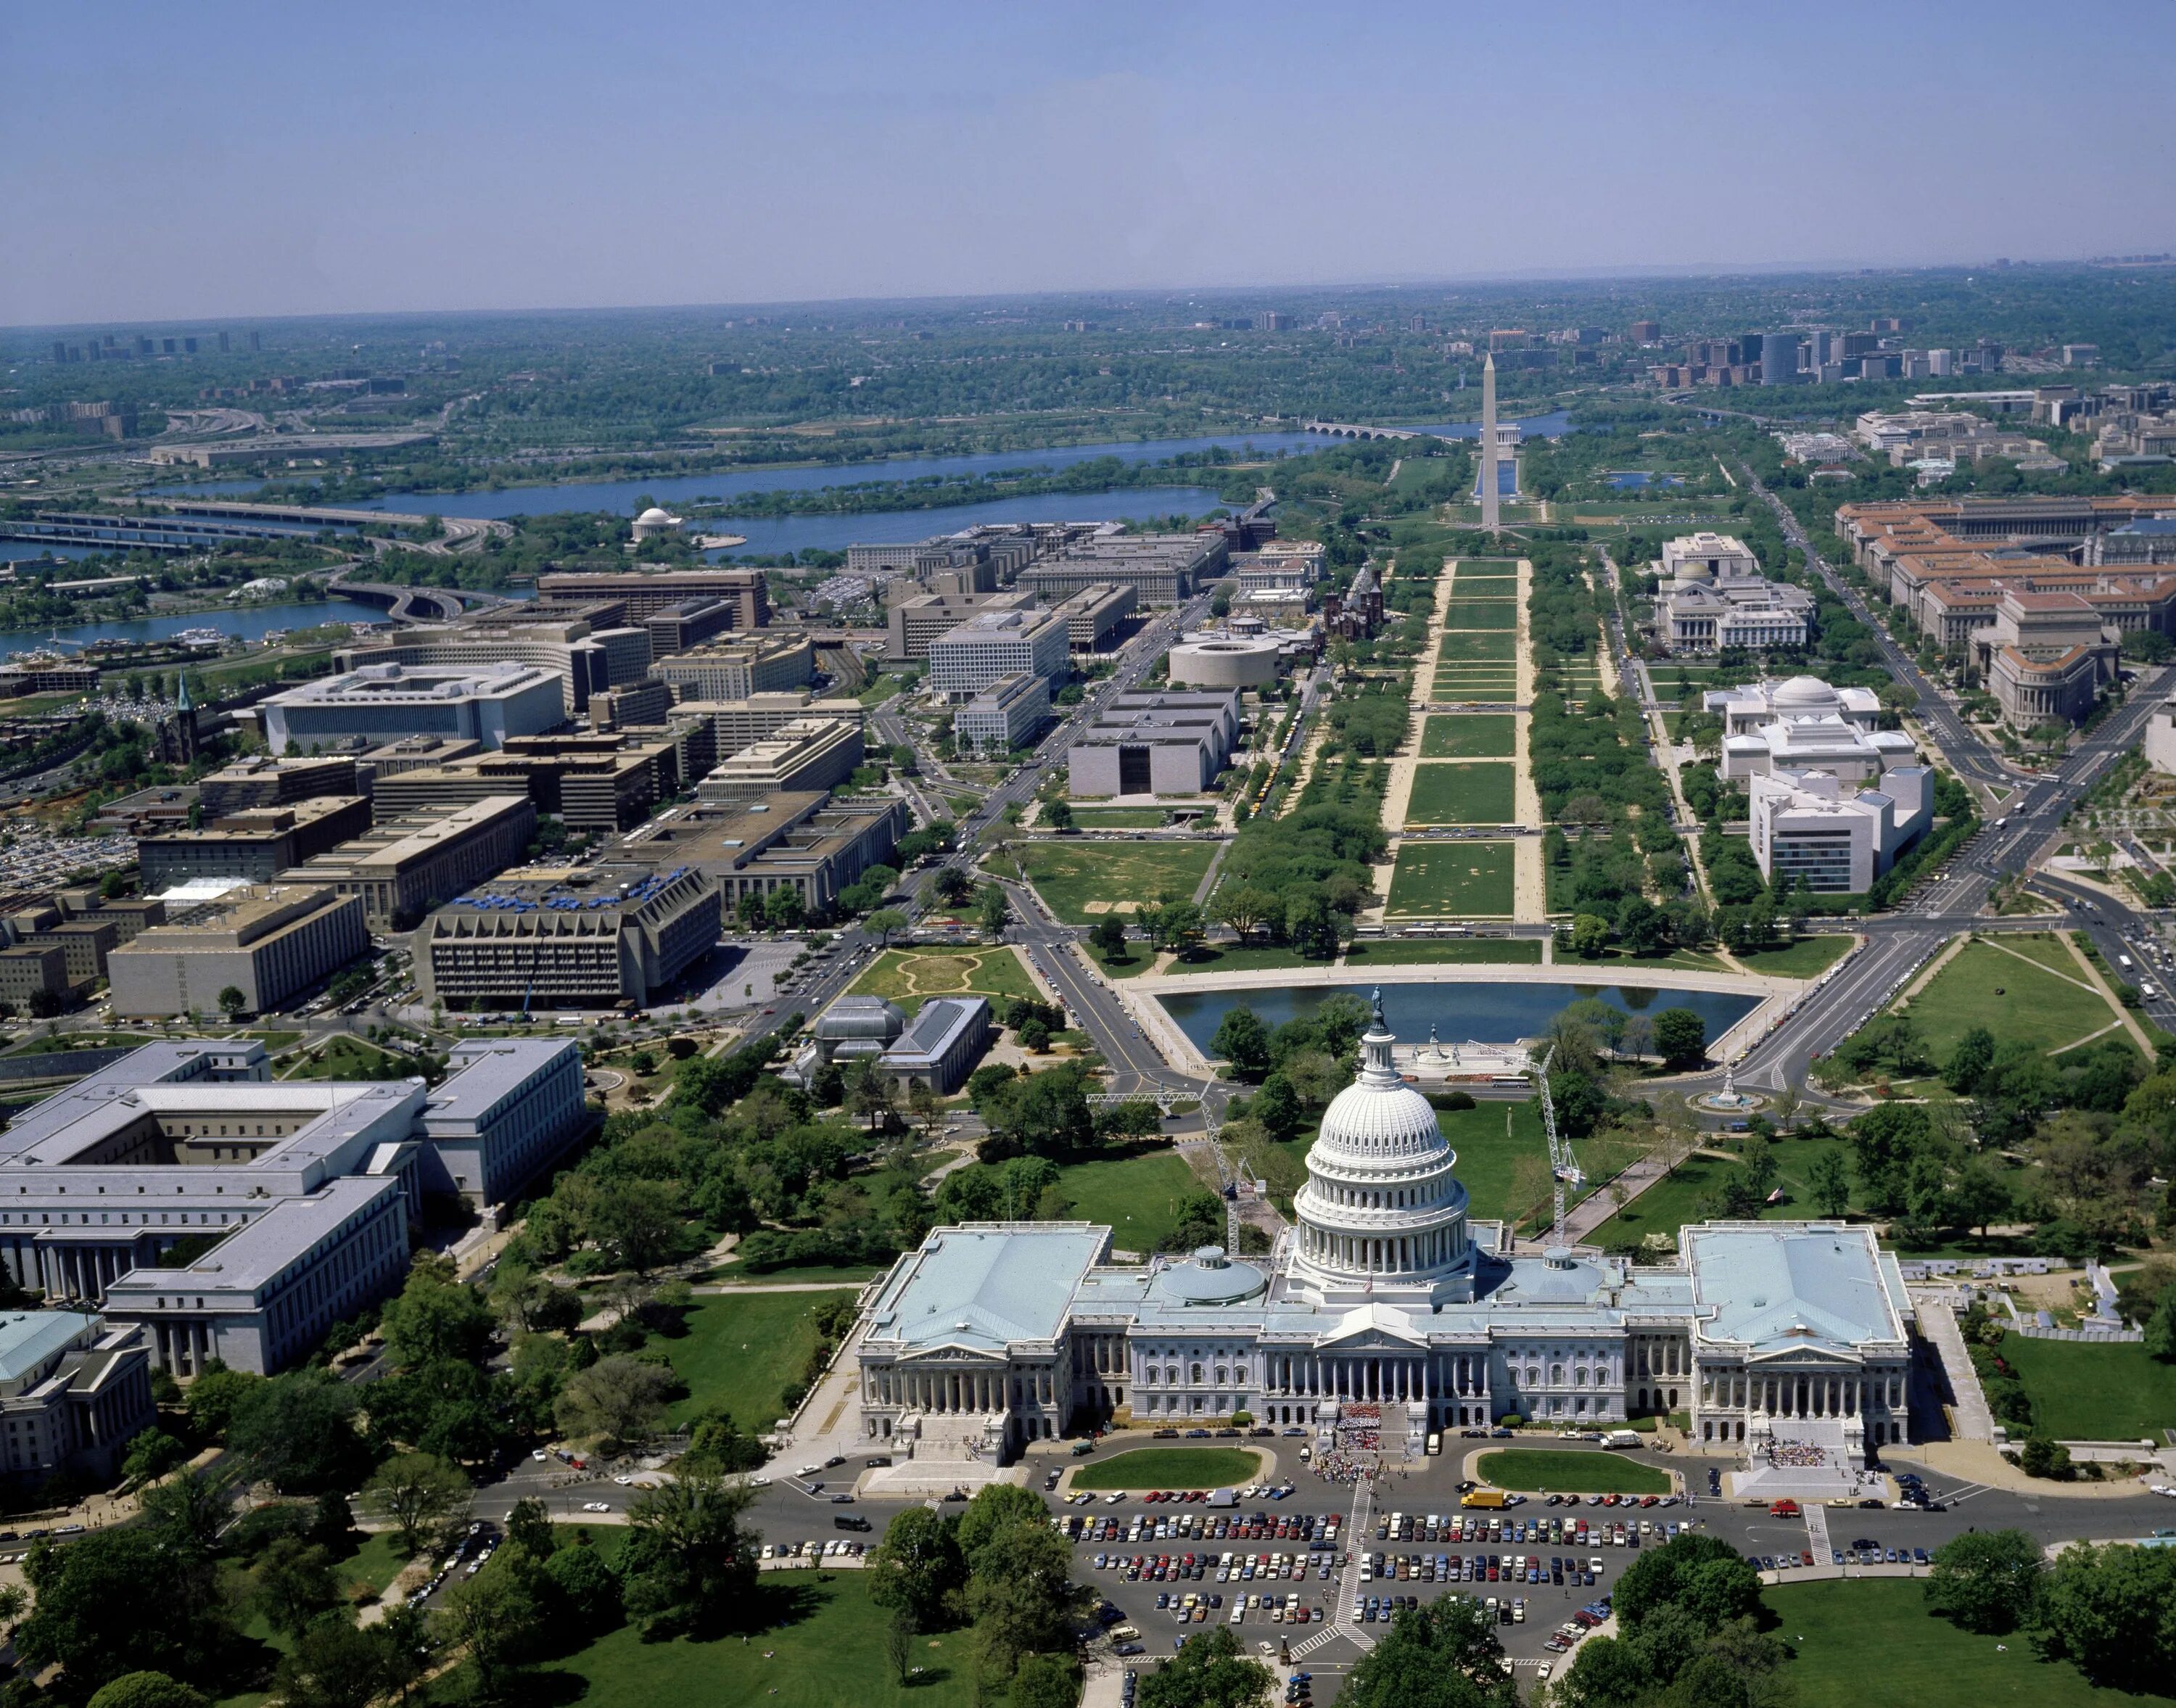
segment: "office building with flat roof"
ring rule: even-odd
[[[372,821],[371,802],[360,797],[313,797],[277,807],[249,808],[207,822],[199,828],[167,830],[138,839],[142,889],[150,895],[197,878],[228,878],[255,883],[268,883],[282,870],[368,830]]]
[[[606,599],[623,601],[628,618],[639,623],[659,612],[695,598],[723,601],[732,609],[732,628],[744,633],[769,626],[767,579],[762,569],[659,569],[621,572],[555,572],[539,577],[538,595],[548,605]]]
[[[1048,683],[1040,676],[1016,673],[1002,677],[957,707],[954,717],[954,737],[959,745],[980,755],[1006,753],[1025,747],[1051,715]]]
[[[259,703],[267,743],[275,755],[338,742],[375,745],[414,734],[475,741],[486,748],[502,747],[508,737],[544,732],[565,721],[562,683],[552,672],[534,666],[503,661],[486,666],[446,666],[377,663],[283,691]]]
[[[582,1061],[578,1050],[561,1050],[542,1057],[520,1041],[465,1041],[448,1053],[449,1076],[425,1103],[421,1123],[445,1182],[470,1203],[482,1205],[507,1202],[525,1183],[536,1177],[566,1148],[570,1134],[584,1125],[585,1087]]]
[[[808,688],[814,675],[814,645],[808,635],[781,635],[737,639],[657,659],[652,673],[680,699],[737,700],[755,695]]]
[[[733,601],[711,595],[693,596],[651,612],[640,623],[649,634],[652,660],[686,652],[736,627],[737,608]]]
[[[1069,634],[1065,620],[1054,611],[1024,609],[978,612],[932,643],[928,655],[930,689],[955,703],[970,699],[1006,675],[1023,673],[1042,677],[1047,683],[1062,684],[1069,674]]]
[[[1771,883],[1802,881],[1815,894],[1862,895],[1933,826],[1934,771],[1924,766],[1899,765],[1885,770],[1869,786],[1858,787],[1824,770],[1754,773],[1747,778],[1750,846],[1761,873]]]
[[[359,781],[357,759],[351,756],[275,759],[261,755],[238,759],[203,777],[197,786],[202,819],[216,819],[248,808],[280,806],[318,797],[367,795]]]
[[[154,927],[107,956],[111,1003],[117,1014],[133,1018],[220,1015],[220,993],[231,987],[241,992],[242,1013],[270,1013],[365,954],[371,944],[362,900],[319,886],[276,885],[240,889],[186,924]]]
[[[471,803],[389,817],[367,833],[281,872],[282,884],[328,888],[336,895],[359,899],[372,930],[405,929],[429,908],[519,862],[535,835],[538,815],[525,795],[492,795]]]
[[[830,918],[840,895],[875,865],[892,863],[909,822],[905,803],[893,797],[873,797],[830,805],[822,791],[777,793],[748,802],[697,802],[672,807],[613,846],[610,857],[661,869],[690,867],[716,886],[725,913],[738,913],[785,889],[796,892],[808,917]]]
[[[931,645],[977,613],[1031,609],[1038,602],[1032,592],[971,591],[939,593],[933,591],[903,599],[891,605],[887,612],[886,661],[895,664],[927,660]]]
[[[816,699],[805,690],[757,694],[738,699],[681,699],[673,708],[676,719],[699,719],[710,726],[717,752],[730,753],[775,735],[786,724],[804,718],[854,721],[863,716],[862,703],[853,699]]]
[[[377,780],[408,771],[442,766],[483,751],[481,743],[471,739],[416,736],[364,750],[354,761],[359,775],[369,784],[373,797]]]
[[[1066,621],[1070,646],[1075,653],[1095,653],[1107,648],[1137,605],[1136,591],[1132,586],[1103,583],[1087,587],[1057,605],[1056,613]]]
[[[701,873],[683,866],[656,870],[629,862],[572,869],[521,868],[471,891],[433,911],[415,933],[414,959],[421,999],[454,1007],[546,1009],[641,1007],[661,998],[683,972],[716,946],[721,929],[719,892]]]
[[[525,794],[541,815],[558,819],[569,830],[606,835],[631,828],[648,815],[659,800],[671,797],[715,765],[716,748],[706,720],[675,716],[664,726],[631,732],[595,732],[510,739],[503,749],[382,777],[373,785],[380,815],[470,803],[496,795]]]
[[[131,1439],[158,1422],[151,1390],[150,1357],[135,1326],[111,1325],[95,1312],[37,1310],[0,1314],[0,1474],[19,1483],[72,1475],[102,1486],[117,1478]]]
[[[1184,603],[1222,574],[1228,558],[1228,544],[1221,531],[1194,534],[1141,535],[1101,534],[1074,542],[1036,562],[1020,575],[1017,585],[1054,601],[1102,583],[1132,587],[1140,605],[1158,607]]]
[[[1125,795],[1186,796],[1205,792],[1227,764],[1240,725],[1238,693],[1143,691],[1116,695],[1069,750],[1069,791],[1076,797],[1105,797]]]
[[[495,1156],[511,1145],[534,1145],[535,1107],[504,1093],[507,1075],[555,1085],[551,1141],[563,1150],[585,1127],[577,1046],[570,1040],[514,1040],[487,1076],[501,1091],[484,1100],[463,1084],[474,1065],[458,1058],[449,1078],[431,1089],[420,1078],[363,1083],[272,1080],[264,1047],[255,1039],[150,1043],[23,1112],[0,1137],[0,1264],[16,1284],[141,1330],[154,1365],[188,1379],[216,1357],[231,1368],[268,1374],[307,1358],[331,1326],[400,1288],[409,1265],[408,1230],[435,1194],[460,1192],[423,1118],[434,1105],[470,1102],[483,1113],[459,1142]],[[472,1208],[487,1208],[479,1189],[462,1193]]]
[[[552,672],[559,680],[562,700],[561,719],[574,717],[585,710],[591,693],[641,679],[650,671],[650,640],[646,630],[634,628],[601,628],[579,617],[558,622],[546,620],[549,613],[511,612],[497,607],[488,620],[472,619],[442,625],[416,625],[335,652],[335,666],[343,671],[388,664],[421,669],[489,668],[512,663]]]
[[[830,790],[844,783],[862,763],[865,749],[861,721],[802,718],[782,726],[772,737],[742,748],[720,762],[698,785],[699,798],[710,803],[756,801],[771,794]]]

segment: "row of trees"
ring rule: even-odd
[[[1959,1536],[1934,1551],[1924,1591],[1929,1610],[1977,1635],[1999,1636],[2026,1631],[2044,1658],[2068,1660],[2097,1685],[2149,1694],[2162,1694],[2176,1662],[2176,1553],[2121,1544],[2075,1544],[2049,1561],[2038,1539],[2022,1531],[2006,1530]]]
[[[1074,1651],[1090,1597],[1070,1580],[1071,1553],[1067,1542],[1052,1529],[1042,1499],[1023,1489],[1000,1482],[982,1489],[957,1515],[927,1506],[911,1508],[895,1517],[868,1562],[870,1597],[889,1614],[886,1649],[900,1684],[906,1684],[917,1636],[970,1627],[976,1700],[1004,1699],[1015,1708],[1074,1708],[1079,1699],[1081,1673]]]

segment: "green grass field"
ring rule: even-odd
[[[1408,844],[1400,847],[1385,912],[1390,915],[1418,917],[1509,917],[1513,911],[1515,844],[1504,841]]]
[[[2001,1355],[2017,1369],[2032,1401],[2033,1423],[2061,1439],[2140,1439],[2176,1425],[2176,1366],[2154,1360],[2138,1342],[2100,1344],[2034,1340],[2010,1333],[2001,1341]]]
[[[1985,1026],[1999,1041],[2048,1049],[2065,1046],[2108,1026],[2117,1017],[2099,993],[2087,987],[2075,965],[2067,976],[1983,941],[1967,944],[1907,1006],[1935,1060],[1943,1060],[1966,1031],[1976,1025]]]
[[[1511,758],[1515,753],[1515,717],[1508,714],[1436,715],[1424,720],[1419,756],[1423,759]]]
[[[652,1335],[651,1347],[663,1350],[690,1392],[671,1408],[671,1422],[680,1426],[712,1407],[727,1410],[743,1431],[768,1431],[784,1413],[782,1390],[798,1378],[819,1338],[810,1317],[814,1307],[833,1293],[794,1292],[701,1297],[685,1318],[686,1333],[674,1337]]]
[[[1809,979],[1819,976],[1849,952],[1856,939],[1850,935],[1831,934],[1801,938],[1785,949],[1739,955],[1737,958],[1751,971]]]
[[[1205,840],[1164,843],[1039,843],[1017,845],[1020,859],[1036,891],[1058,917],[1070,923],[1091,923],[1117,905],[1149,904],[1167,890],[1188,900],[1208,870],[1217,845]]]
[[[1406,817],[1407,824],[1504,824],[1515,822],[1515,770],[1511,764],[1486,761],[1475,763],[1428,762],[1417,764]]]
[[[884,951],[867,968],[851,987],[853,993],[889,998],[911,1015],[931,996],[976,993],[992,998],[1010,996],[1036,997],[1038,993],[1014,950],[999,944],[988,947],[954,950],[896,949]]]
[[[1684,1224],[1705,1219],[1700,1200],[1716,1188],[1730,1165],[1714,1159],[1696,1156],[1683,1163],[1671,1177],[1655,1182],[1627,1205],[1607,1220],[1589,1237],[1591,1242],[1606,1248],[1619,1240],[1638,1241],[1651,1235],[1667,1235],[1673,1238]]]
[[[1673,1238],[1679,1227],[1706,1218],[1701,1199],[1716,1189],[1733,1165],[1720,1159],[1703,1156],[1689,1159],[1671,1178],[1656,1183],[1600,1227],[1591,1237],[1605,1247],[1618,1239],[1664,1233]],[[1853,1157],[1849,1140],[1841,1138],[1783,1137],[1771,1143],[1770,1154],[1776,1163],[1783,1199],[1759,1211],[1761,1219],[1803,1220],[1819,1218],[1826,1213],[1813,1200],[1812,1166],[1823,1152],[1836,1151],[1849,1167]],[[2026,1171],[2001,1167],[1996,1172],[2013,1189],[2025,1187]],[[1858,1215],[1863,1210],[1855,1176],[1847,1214]]]
[[[1516,658],[1516,642],[1515,634],[1491,633],[1445,633],[1442,637],[1438,659],[1439,665],[1457,662],[1496,662],[1515,666]]]
[[[1209,1190],[1183,1159],[1168,1148],[1156,1147],[1128,1157],[1077,1163],[1060,1168],[1058,1190],[1071,1201],[1070,1218],[1108,1225],[1113,1229],[1113,1243],[1118,1249],[1151,1253],[1176,1226],[1178,1205],[1185,1196]]]
[[[1518,612],[1516,598],[1483,599],[1453,597],[1447,607],[1443,627],[1447,630],[1516,630]]]
[[[1356,967],[1420,965],[1496,964],[1538,966],[1542,962],[1542,944],[1537,939],[1487,938],[1450,939],[1366,939],[1354,943],[1346,953],[1346,966]]]
[[[1466,675],[1450,677],[1439,675],[1432,680],[1429,691],[1430,699],[1439,703],[1451,704],[1471,703],[1504,704],[1515,702],[1517,694],[1516,678],[1508,673],[1499,677],[1485,677]]]
[[[1150,1488],[1208,1488],[1249,1485],[1259,1480],[1262,1457],[1253,1450],[1221,1447],[1143,1447],[1093,1460],[1075,1468],[1073,1486],[1084,1490],[1124,1490]]]
[[[1597,1493],[1662,1494],[1672,1492],[1672,1482],[1665,1473],[1641,1462],[1624,1459],[1607,1452],[1515,1449],[1485,1453],[1477,1462],[1478,1478],[1498,1488],[1521,1492]]]
[[[1165,970],[1167,974],[1182,975],[1251,970],[1296,968],[1323,963],[1309,960],[1297,949],[1288,946],[1256,944],[1244,945],[1229,944],[1205,945],[1196,955],[1175,960]]]
[[[2041,1662],[2026,1638],[1975,1636],[1927,1612],[1922,1584],[1907,1579],[1859,1579],[1808,1582],[1767,1590],[1762,1598],[1776,1618],[1775,1634],[1790,1645],[1796,1657],[1783,1674],[1794,1688],[1796,1708],[1864,1708],[1869,1688],[1869,1661],[1878,1656],[1878,1694],[1892,1701],[1933,1705],[2030,1705],[2030,1708],[2121,1708],[2168,1700],[2093,1687],[2069,1663]]]
[[[919,1673],[902,1687],[884,1658],[884,1635],[890,1616],[868,1599],[868,1573],[797,1571],[763,1575],[748,1613],[754,1635],[747,1641],[737,1632],[710,1640],[645,1640],[637,1624],[624,1624],[565,1659],[540,1664],[524,1682],[523,1700],[581,1704],[583,1708],[656,1708],[666,1703],[704,1708],[965,1708],[975,1700],[971,1635],[965,1629],[913,1639]]]
[[[828,1283],[859,1287],[884,1272],[867,1265],[844,1267],[827,1265],[786,1265],[752,1273],[731,1259],[710,1273],[708,1281],[723,1285],[759,1286],[768,1283]]]
[[[352,1037],[340,1035],[321,1047],[295,1057],[279,1075],[283,1079],[352,1080],[378,1077],[400,1077],[422,1071],[411,1058],[386,1051]]]

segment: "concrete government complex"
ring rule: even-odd
[[[1086,1224],[971,1224],[937,1229],[870,1293],[857,1356],[864,1434],[907,1456],[917,1482],[976,1481],[1024,1444],[1087,1422],[1217,1423],[1244,1411],[1261,1423],[1313,1425],[1325,1442],[1356,1421],[1417,1450],[1429,1430],[1517,1417],[1586,1424],[1683,1410],[1698,1442],[1801,1443],[1841,1477],[1852,1457],[1906,1438],[1912,1308],[1897,1263],[1864,1227],[1820,1222],[1721,1222],[1685,1228],[1675,1265],[1639,1268],[1553,1248],[1542,1257],[1512,1255],[1505,1228],[1468,1221],[1468,1196],[1428,1099],[1399,1078],[1379,1005],[1357,1079],[1328,1108],[1295,1205],[1297,1221],[1270,1257],[1250,1263],[1206,1247],[1187,1259],[1118,1266],[1110,1261],[1111,1229]]]
[[[152,1042],[29,1109],[0,1136],[0,1262],[18,1285],[42,1292],[49,1303],[98,1310],[109,1325],[139,1326],[155,1365],[187,1378],[216,1357],[235,1369],[270,1373],[307,1356],[331,1325],[400,1287],[409,1264],[411,1223],[422,1221],[427,1196],[456,1195],[477,1210],[500,1203],[579,1135],[587,1122],[579,1048],[569,1040],[508,1041],[456,1046],[445,1081],[273,1081],[264,1045],[253,1040]]]

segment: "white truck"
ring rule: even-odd
[[[1608,1431],[1602,1437],[1602,1444],[1607,1449],[1635,1449],[1644,1444],[1645,1438],[1637,1432],[1628,1429]]]

